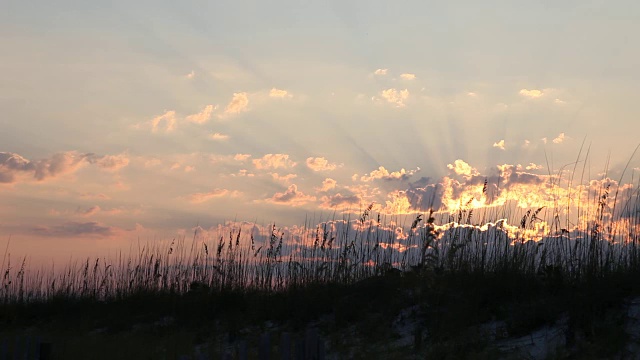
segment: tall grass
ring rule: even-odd
[[[640,275],[640,199],[637,186],[610,181],[605,175],[599,183],[574,185],[575,170],[567,179],[560,173],[550,177],[551,185],[567,198],[557,197],[553,205],[524,209],[511,202],[497,207],[471,208],[471,199],[452,212],[431,210],[408,217],[374,213],[372,204],[363,210],[357,219],[347,217],[289,229],[278,228],[275,223],[263,229],[252,223],[229,223],[215,231],[195,230],[193,237],[181,237],[166,243],[150,243],[135,252],[120,253],[114,258],[98,258],[72,262],[59,269],[29,269],[26,257],[15,261],[6,250],[4,255],[0,299],[4,304],[43,302],[56,298],[110,301],[141,293],[161,293],[184,294],[190,292],[258,291],[270,293],[317,284],[352,284],[364,279],[391,273],[515,274],[540,278],[559,275],[568,283],[601,279],[613,274]]]

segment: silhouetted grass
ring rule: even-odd
[[[506,319],[511,334],[518,334],[568,315],[571,329],[579,338],[595,339],[610,329],[598,322],[627,297],[640,294],[640,201],[637,187],[616,184],[604,176],[597,187],[573,184],[575,171],[565,179],[561,173],[550,177],[550,187],[560,194],[553,207],[545,206],[523,209],[511,204],[473,209],[470,200],[453,212],[428,211],[409,219],[373,213],[373,203],[355,220],[348,218],[301,226],[293,236],[273,224],[262,235],[254,223],[228,224],[224,233],[206,234],[195,232],[192,238],[181,237],[163,245],[148,244],[135,253],[110,259],[98,258],[67,264],[63,269],[30,270],[25,257],[15,264],[6,252],[3,261],[3,274],[0,291],[0,322],[8,326],[65,321],[80,329],[90,330],[107,325],[110,331],[125,330],[138,323],[150,323],[166,317],[195,330],[215,325],[232,334],[250,325],[274,320],[297,329],[323,316],[331,316],[336,327],[361,324],[361,332],[372,338],[388,334],[391,322],[401,309],[419,304],[419,315],[428,340],[442,345],[434,353],[460,341],[460,331],[494,319]]]

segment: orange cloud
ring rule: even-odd
[[[460,159],[454,161],[454,164],[448,164],[447,167],[448,169],[453,170],[456,174],[461,175],[467,177],[475,176],[479,174],[477,170],[464,161]]]
[[[552,140],[552,141],[554,144],[558,144],[562,143],[565,139],[565,133],[560,133],[557,137]]]
[[[380,94],[382,98],[384,98],[388,102],[396,105],[396,107],[404,107],[405,105],[404,101],[408,99],[409,95],[409,91],[406,89],[402,90],[398,90],[394,88],[383,90]]]
[[[317,191],[322,192],[326,192],[330,190],[335,188],[337,183],[336,180],[329,178],[325,178],[327,179],[323,180],[322,185],[320,188],[316,188]]]
[[[400,75],[401,78],[405,80],[413,80],[417,77],[416,76],[415,74],[408,73],[404,73]]]
[[[290,168],[296,166],[295,162],[289,159],[289,155],[285,154],[266,154],[261,158],[252,160],[255,167],[259,169],[269,169],[286,168]]]
[[[206,105],[201,112],[187,116],[185,119],[186,120],[193,123],[200,124],[204,124],[210,119],[213,112],[218,107],[211,105]]]
[[[272,178],[277,181],[287,184],[289,184],[291,180],[297,177],[297,174],[294,174],[280,175],[276,173],[271,173]]]
[[[533,98],[533,99],[542,97],[544,94],[544,92],[540,90],[534,89],[530,90],[526,89],[521,89],[519,92],[520,95],[525,96],[523,97]]]
[[[99,167],[103,169],[113,171],[117,171],[124,167],[128,166],[130,162],[129,157],[125,154],[120,154],[118,155],[106,155],[101,157],[95,156],[88,156],[87,159],[91,164],[95,164]]]
[[[505,150],[505,142],[504,140],[500,140],[500,141],[494,143],[493,146],[494,147],[498,148],[502,150]]]
[[[195,193],[188,196],[189,201],[194,204],[201,203],[205,202],[212,199],[226,196],[237,197],[240,193],[236,191],[232,191],[225,189],[221,189],[217,188],[209,192],[203,193]]]
[[[238,114],[243,112],[248,111],[249,100],[246,92],[242,92],[238,93],[234,93],[231,101],[226,107],[223,113],[220,117],[227,117]]]
[[[278,89],[276,88],[272,88],[269,93],[270,98],[271,97],[278,98],[290,98],[293,96],[290,94],[285,90]]]
[[[307,167],[308,167],[314,171],[330,171],[336,169],[337,165],[338,164],[332,163],[331,164],[328,160],[323,157],[310,157],[306,159],[306,163]]]
[[[411,176],[418,172],[420,168],[413,170],[407,171],[403,168],[399,171],[390,172],[382,166],[368,174],[363,175],[360,179],[361,181],[366,182],[372,181],[377,179],[392,180],[403,180],[407,179]]]
[[[167,111],[163,114],[156,117],[151,120],[152,132],[157,132],[163,130],[160,123],[164,123],[164,132],[170,132],[175,130],[176,122],[176,112],[172,110],[173,111]]]

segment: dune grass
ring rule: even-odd
[[[594,340],[604,332],[598,328],[607,311],[631,295],[640,295],[640,202],[637,184],[612,181],[605,176],[598,182],[585,183],[574,180],[576,169],[567,177],[560,172],[549,177],[551,191],[559,193],[551,206],[520,208],[515,202],[473,209],[471,198],[453,212],[430,211],[409,216],[391,216],[374,212],[373,203],[361,211],[358,217],[307,224],[288,231],[273,224],[265,228],[252,223],[228,223],[216,232],[196,230],[193,237],[181,237],[165,243],[149,243],[137,251],[110,258],[96,258],[67,264],[61,269],[29,269],[26,257],[16,263],[5,250],[0,291],[0,320],[6,324],[19,324],[74,317],[85,310],[89,317],[74,320],[77,327],[90,330],[105,322],[113,329],[130,327],[135,322],[152,322],[168,316],[197,329],[217,321],[228,332],[240,331],[246,325],[275,320],[297,327],[331,314],[337,327],[357,323],[368,336],[389,336],[389,325],[401,309],[418,304],[422,327],[436,345],[430,351],[459,347],[459,334],[478,324],[497,318],[506,319],[511,333],[519,334],[568,314],[572,330]],[[477,351],[472,345],[459,351]],[[486,195],[487,182],[483,183],[482,196]]]

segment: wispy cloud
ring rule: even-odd
[[[195,193],[188,196],[189,202],[196,204],[205,202],[212,199],[221,197],[228,196],[234,197],[239,195],[239,192],[235,191],[231,191],[227,189],[221,189],[217,188],[209,192],[199,193]]]
[[[381,69],[378,69],[374,71],[374,75],[387,75],[388,71],[388,69],[384,68],[386,69],[379,68]]]
[[[218,133],[217,132],[210,135],[210,139],[217,141],[224,141],[229,139],[229,135]]]
[[[239,153],[234,155],[233,159],[237,161],[243,162],[250,158],[252,156],[249,154],[241,154]]]
[[[285,184],[289,184],[290,183],[292,179],[297,178],[297,174],[293,174],[293,173],[285,175],[281,175],[277,173],[272,173],[270,174],[274,180]]]
[[[496,142],[493,143],[493,147],[498,148],[502,150],[505,150],[505,141],[503,140],[498,140],[500,141]]]
[[[111,171],[117,171],[129,165],[130,161],[129,157],[125,154],[121,154],[117,155],[108,155],[102,156],[88,155],[87,159],[89,163],[94,164],[103,169]]]
[[[199,113],[193,114],[186,117],[185,120],[186,120],[193,123],[199,124],[203,124],[210,120],[211,117],[213,112],[217,109],[217,106],[211,105],[206,105]]]
[[[334,170],[336,169],[338,165],[334,163],[330,163],[328,160],[323,157],[310,157],[306,159],[306,166],[314,171],[329,171]]]
[[[401,78],[405,80],[414,80],[416,77],[416,75],[411,73],[404,73],[400,75]]]
[[[286,168],[290,168],[296,166],[296,162],[289,159],[289,155],[285,154],[266,154],[261,158],[252,160],[255,167],[259,169],[269,169]]]

